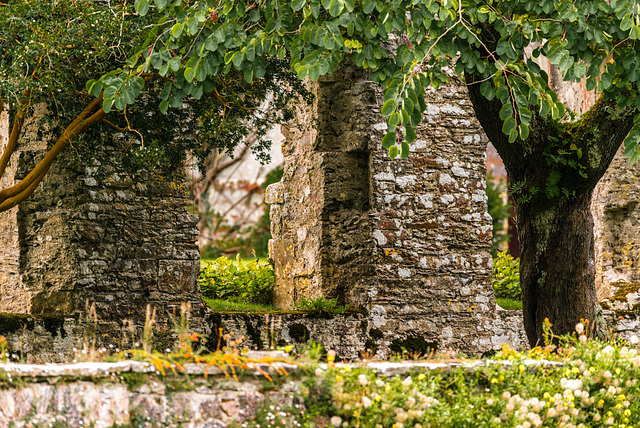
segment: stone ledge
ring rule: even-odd
[[[253,418],[261,402],[276,402],[283,406],[302,405],[298,397],[303,388],[303,382],[313,375],[311,369],[289,364],[280,364],[290,373],[286,376],[274,376],[274,381],[269,381],[257,371],[244,371],[237,381],[218,370],[211,371],[205,365],[185,364],[186,373],[159,375],[149,363],[124,361],[116,363],[82,363],[63,365],[47,365],[5,364],[0,366],[3,375],[0,393],[0,426],[44,426],[55,422],[57,426],[77,427],[142,426],[163,426],[224,427]],[[432,370],[446,371],[461,367],[473,370],[485,364],[524,364],[528,366],[562,365],[563,363],[543,360],[510,361],[475,361],[452,360],[444,361],[341,363],[335,364],[335,368],[352,367],[367,367],[382,376],[403,376]],[[257,352],[249,354],[253,358],[280,358],[284,353]],[[327,364],[321,364],[319,368],[327,370]],[[270,365],[258,363],[262,368]]]

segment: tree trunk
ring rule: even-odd
[[[516,204],[516,212],[521,254],[520,276],[523,298],[523,311],[525,330],[531,346],[543,345],[543,325],[546,318],[551,322],[553,334],[561,334],[573,332],[577,323],[587,319],[589,327],[596,326],[596,332],[602,330],[602,320],[598,321],[598,304],[596,296],[593,230],[593,220],[590,210],[591,191],[575,198],[559,200],[557,204],[547,204],[543,205],[528,203]]]
[[[596,336],[602,337],[607,333],[595,292],[595,269],[593,245],[593,222],[589,206],[594,187],[606,171],[622,142],[633,126],[633,118],[638,111],[632,106],[618,106],[615,100],[600,98],[591,109],[573,123],[561,123],[542,116],[533,111],[529,137],[525,140],[517,139],[511,144],[502,132],[502,121],[499,114],[502,104],[497,99],[487,100],[479,91],[480,79],[472,75],[466,75],[470,97],[477,117],[489,139],[493,143],[504,162],[510,182],[519,184],[521,193],[515,195],[518,233],[521,248],[520,281],[523,294],[524,322],[528,339],[531,346],[544,344],[543,323],[548,317],[554,335],[571,334],[580,320],[588,320]],[[560,162],[552,156],[569,156],[574,165]],[[567,153],[568,147],[581,150],[581,155]]]

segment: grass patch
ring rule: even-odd
[[[224,300],[216,299],[203,298],[204,301],[212,310],[220,312],[264,312],[277,310],[276,306],[270,305],[264,305],[248,303],[240,303],[232,302]]]
[[[496,303],[502,308],[506,310],[520,310],[523,308],[522,301],[505,298],[496,298]]]

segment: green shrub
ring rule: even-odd
[[[274,305],[270,305],[250,303],[246,303],[232,302],[227,300],[211,299],[204,297],[203,300],[213,311],[220,312],[241,312],[245,313],[254,312],[263,312],[274,311],[278,309]]]
[[[262,305],[268,305],[272,304],[274,285],[274,270],[269,264],[259,264],[257,260],[247,262],[242,260],[238,254],[236,263],[226,257],[222,256],[215,260],[203,263],[200,273],[199,284],[204,297],[210,299],[218,299],[241,303],[250,303]]]
[[[498,257],[493,259],[493,279],[492,283],[495,293],[496,298],[502,298],[514,300],[521,300],[521,291],[519,273],[520,261],[518,257],[514,259],[511,255],[507,254],[507,250],[498,253]]]

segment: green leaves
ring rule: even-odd
[[[135,9],[137,13],[141,16],[145,16],[148,12],[149,8],[149,0],[136,0],[134,4]]]
[[[382,140],[382,145],[385,149],[389,149],[396,144],[396,133],[392,131],[386,133]]]
[[[564,80],[577,82],[586,78],[586,84],[627,105],[634,102],[631,90],[640,77],[640,46],[617,43],[625,38],[640,39],[640,21],[637,8],[629,1],[614,0],[610,7],[601,2],[587,2],[578,6],[569,1],[522,2],[514,0],[496,3],[459,4],[457,0],[432,1],[396,0],[392,2],[377,0],[302,0],[251,3],[230,1],[216,4],[202,0],[187,3],[162,0],[135,0],[135,9],[141,15],[147,14],[152,3],[164,20],[158,27],[156,39],[150,39],[142,52],[146,70],[156,70],[163,78],[184,80],[185,89],[174,90],[163,106],[178,105],[182,96],[202,96],[204,82],[225,74],[239,72],[244,82],[252,84],[267,73],[266,58],[286,58],[298,78],[314,80],[333,71],[347,56],[357,67],[370,69],[371,79],[384,87],[384,97],[381,113],[388,123],[383,145],[394,156],[404,157],[409,146],[416,138],[415,132],[426,106],[424,95],[426,87],[436,88],[448,82],[451,65],[458,74],[473,75],[480,85],[480,94],[488,100],[499,100],[502,107],[499,113],[503,132],[511,142],[529,138],[534,116],[539,115],[556,122],[565,117],[565,109],[549,85],[549,77],[535,60],[542,55],[558,68]],[[394,48],[389,42],[390,34],[403,34],[403,42]],[[122,101],[112,98],[116,108],[132,98],[127,91]],[[104,87],[99,84],[86,87],[91,93],[98,94]],[[489,26],[492,40],[486,40],[485,28]],[[522,52],[536,46],[526,58]],[[484,53],[487,46],[495,46],[492,52]]]
[[[397,108],[397,104],[395,100],[393,99],[388,99],[383,105],[381,110],[381,114],[385,117],[389,117],[396,109]]]

